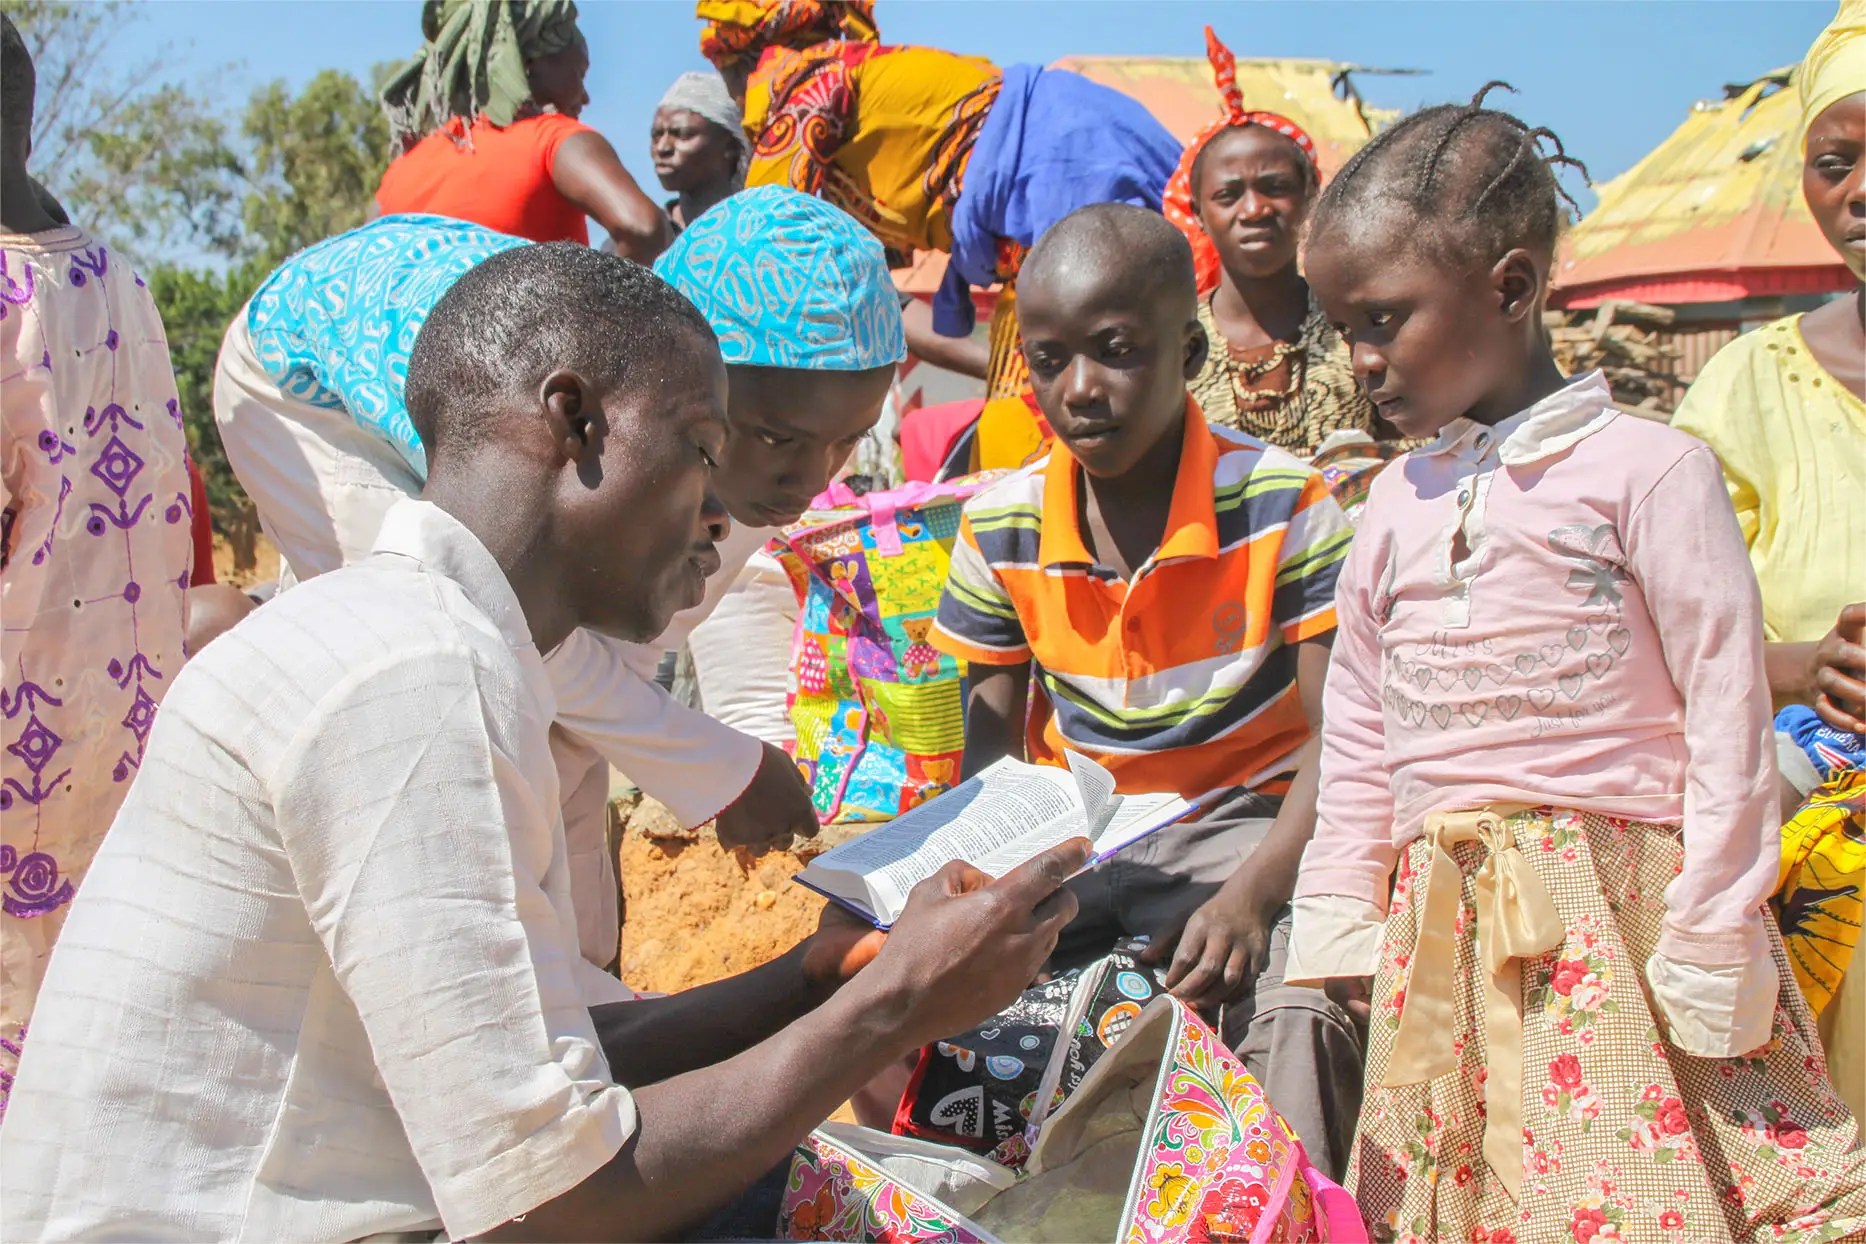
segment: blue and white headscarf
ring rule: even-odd
[[[345,411],[359,426],[389,442],[417,476],[426,479],[426,455],[405,407],[404,392],[410,355],[423,324],[437,302],[464,273],[496,253],[527,244],[525,240],[462,221],[432,215],[392,215],[313,245],[285,262],[254,294],[245,311],[256,360],[284,394],[320,408]]]
[[[878,240],[849,215],[819,199],[780,187],[758,187],[730,196],[696,219],[655,263],[654,270],[699,308],[715,331],[725,363],[809,370],[856,371],[900,363],[906,352],[899,299]]]

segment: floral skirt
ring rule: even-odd
[[[1479,946],[1482,842],[1461,842],[1448,849],[1463,884],[1455,908],[1448,1040],[1455,1069],[1420,1083],[1383,1088],[1406,1000],[1434,846],[1421,837],[1401,859],[1374,998],[1366,1094],[1347,1182],[1378,1240],[1530,1244],[1619,1240],[1681,1243],[1763,1240],[1825,1241],[1866,1236],[1866,1145],[1830,1081],[1813,1021],[1771,921],[1780,986],[1772,1041],[1749,1057],[1704,1060],[1681,1053],[1661,1038],[1645,988],[1644,967],[1660,936],[1664,888],[1679,871],[1683,851],[1677,829],[1547,808],[1505,816],[1518,848],[1553,901],[1558,949],[1520,959],[1522,1172],[1516,1197],[1485,1161],[1487,1056],[1486,972]]]

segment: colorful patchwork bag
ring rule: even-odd
[[[835,508],[815,509],[773,541],[771,548],[791,579],[800,607],[793,647],[789,709],[797,737],[791,753],[811,786],[818,817],[823,823],[888,821],[956,785],[964,748],[960,666],[926,643],[942,593],[964,501],[1002,474],[986,473],[942,484],[919,484],[858,496],[840,485],[820,500]]]
[[[1311,1166],[1302,1147],[1269,1104],[1259,1086],[1198,1016],[1176,999],[1163,995],[1146,1007],[1061,1108],[1037,1126],[1026,1166],[1019,1172],[968,1151],[842,1125],[827,1125],[807,1138],[792,1158],[779,1226],[785,1238],[918,1244],[945,1241],[1013,1244],[1110,1240],[1120,1244],[1298,1244],[1368,1240],[1353,1198]]]

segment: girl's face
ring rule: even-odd
[[[664,108],[656,111],[651,130],[651,152],[656,175],[664,189],[677,193],[730,184],[737,170],[739,147],[733,136],[717,124],[689,110]]]
[[[1802,181],[1805,201],[1827,240],[1858,280],[1866,281],[1866,163],[1861,162],[1866,143],[1866,91],[1836,101],[1815,118],[1808,131]]]
[[[1295,267],[1299,240],[1315,184],[1314,173],[1301,149],[1292,140],[1260,124],[1225,129],[1209,141],[1199,163],[1200,185],[1193,187],[1201,225],[1211,239],[1225,270],[1236,278],[1261,279]]]
[[[1380,413],[1406,437],[1431,437],[1460,416],[1491,424],[1515,412],[1511,405],[1525,372],[1523,319],[1539,307],[1542,276],[1525,251],[1512,251],[1489,269],[1475,264],[1463,271],[1407,236],[1417,225],[1403,211],[1369,227],[1358,221],[1329,228],[1309,241],[1306,274],[1311,290],[1349,344],[1355,375]]]

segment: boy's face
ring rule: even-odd
[[[784,526],[797,520],[815,497],[830,485],[857,445],[876,425],[895,372],[892,366],[852,372],[813,371],[759,366],[730,366],[727,411],[732,432],[714,481],[719,495],[734,520],[756,527]]]
[[[1119,258],[1093,261],[1067,257],[1055,260],[1017,285],[1017,310],[1024,351],[1039,406],[1059,440],[1090,475],[1106,479],[1127,473],[1166,435],[1177,435],[1184,424],[1187,382],[1198,374],[1207,349],[1192,300],[1156,274],[1122,270]]]
[[[1335,227],[1312,239],[1306,257],[1306,276],[1313,293],[1350,346],[1354,374],[1380,413],[1406,437],[1432,437],[1458,417],[1495,414],[1487,409],[1488,395],[1507,392],[1521,356],[1521,272],[1449,264],[1407,239],[1400,221]]]
[[[571,551],[568,590],[581,624],[617,638],[640,643],[661,633],[675,613],[701,603],[707,577],[718,570],[720,559],[714,546],[731,529],[726,513],[713,488],[714,466],[726,453],[725,371],[714,345],[694,337],[694,349],[681,351],[669,362],[659,385],[636,384],[625,392],[600,395],[601,454],[587,458],[560,481],[559,541]]]

